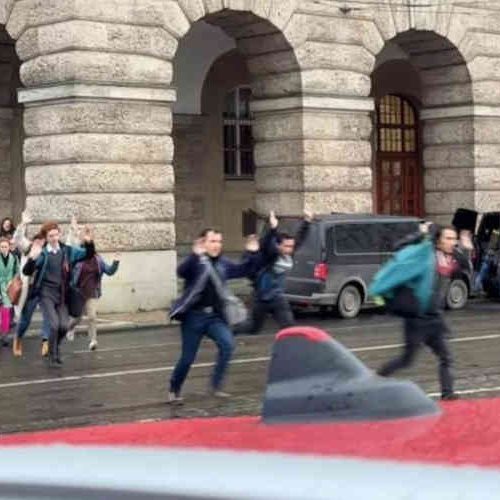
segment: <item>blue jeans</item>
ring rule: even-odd
[[[19,338],[23,338],[31,323],[32,317],[36,309],[39,304],[40,298],[37,296],[30,298],[28,298],[22,310],[19,322],[17,326],[16,335]],[[50,335],[50,326],[44,314],[43,317],[43,322],[41,332],[41,336],[43,340],[48,340]]]
[[[490,265],[490,261],[486,258],[482,263],[479,272],[476,276],[474,282],[474,291],[478,292],[479,291],[480,291],[483,285],[483,283],[486,279],[488,277]]]
[[[180,358],[176,365],[170,381],[170,390],[176,394],[180,393],[182,386],[195,359],[202,340],[205,335],[209,338],[214,341],[218,349],[218,353],[216,362],[211,381],[211,385],[214,390],[218,390],[221,386],[234,350],[235,344],[233,335],[228,326],[218,315],[199,311],[191,311],[186,314],[181,325],[182,347],[182,353]]]

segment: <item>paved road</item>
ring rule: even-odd
[[[0,432],[4,433],[85,425],[171,418],[258,414],[265,384],[268,360],[274,332],[270,323],[267,331],[258,336],[238,337],[238,350],[231,369],[226,389],[234,395],[230,401],[215,401],[206,396],[207,379],[215,351],[209,342],[205,343],[185,387],[186,404],[178,409],[166,405],[166,382],[179,351],[178,333],[176,329],[134,331],[101,335],[98,352],[87,352],[87,341],[83,336],[64,346],[65,364],[61,370],[49,369],[38,355],[39,343],[37,339],[25,340],[25,356],[15,360],[7,349],[0,352]],[[457,389],[465,397],[490,397],[500,395],[500,304],[474,303],[467,310],[447,315],[454,334],[452,346],[456,360]],[[385,315],[366,312],[352,322],[312,315],[299,319],[300,323],[322,327],[350,348],[371,368],[375,368],[398,351],[400,340],[400,325],[398,320]],[[423,350],[415,366],[402,375],[416,381],[433,397],[439,393],[435,358]]]

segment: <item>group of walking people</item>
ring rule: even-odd
[[[234,335],[259,333],[267,315],[271,315],[282,329],[294,325],[294,315],[285,295],[285,276],[293,267],[293,255],[307,235],[314,215],[306,212],[296,236],[278,231],[279,222],[275,214],[270,212],[268,228],[260,240],[254,235],[247,237],[244,254],[238,263],[223,256],[223,234],[213,227],[203,230],[193,245],[191,254],[178,265],[177,273],[184,281],[184,292],[171,308],[171,318],[181,322],[181,353],[170,379],[168,400],[174,405],[182,402],[182,387],[205,336],[216,344],[218,354],[208,389],[213,396],[224,398],[230,396],[222,390],[228,366],[235,348]],[[15,357],[23,356],[22,341],[36,309],[40,307],[43,316],[41,354],[47,357],[50,366],[62,365],[60,345],[65,337],[74,338],[74,329],[86,311],[89,320],[90,350],[97,349],[96,311],[103,276],[117,273],[120,258],[117,254],[110,266],[96,251],[91,228],[78,226],[76,219],[72,220],[66,243],[61,242],[62,232],[57,222],[44,223],[30,240],[26,230],[31,220],[25,213],[17,229],[11,219],[3,219],[0,232],[0,331],[3,345],[7,345],[14,318],[15,328],[12,345]],[[439,375],[443,399],[455,399],[452,369],[453,360],[448,343],[450,331],[443,317],[444,297],[452,277],[460,267],[470,267],[472,244],[469,234],[457,235],[455,228],[424,224],[419,234],[411,235],[400,242],[392,259],[377,273],[369,290],[370,295],[383,298],[389,310],[404,319],[404,347],[401,355],[383,365],[378,372],[380,376],[387,376],[412,364],[421,345],[427,345],[439,360]],[[254,289],[252,310],[248,315],[244,306],[229,290],[227,281],[240,278],[250,279]],[[17,294],[11,290],[17,278]]]
[[[169,402],[175,404],[182,403],[182,387],[205,335],[217,345],[218,354],[209,389],[215,397],[229,397],[221,388],[235,346],[234,335],[240,333],[255,334],[261,329],[267,315],[271,314],[281,328],[292,326],[295,319],[284,292],[285,276],[293,267],[293,254],[307,235],[313,216],[307,213],[297,235],[279,233],[277,217],[272,211],[269,218],[269,229],[259,241],[254,235],[248,238],[244,255],[239,263],[235,263],[222,256],[223,235],[215,229],[205,229],[195,242],[191,254],[178,266],[178,274],[185,282],[184,292],[171,309],[171,317],[181,321],[182,352],[171,376],[169,390]],[[453,275],[462,270],[471,270],[472,238],[465,230],[459,234],[453,226],[443,227],[426,222],[417,234],[413,234],[398,243],[393,258],[382,267],[375,277],[369,291],[371,296],[383,299],[390,313],[403,318],[404,347],[400,355],[384,364],[378,371],[379,376],[388,376],[411,365],[422,345],[428,346],[438,359],[442,399],[452,400],[457,398],[452,371],[453,359],[449,345],[450,330],[444,318],[445,297]],[[247,277],[254,286],[253,307],[248,319],[235,323],[228,312],[232,302],[226,281]]]
[[[183,401],[181,393],[184,382],[195,359],[203,338],[208,337],[216,344],[218,351],[216,363],[210,382],[209,391],[215,397],[224,398],[230,395],[221,389],[235,347],[234,334],[242,333],[255,334],[259,332],[267,315],[272,315],[281,328],[294,325],[293,311],[284,295],[285,273],[293,268],[293,253],[306,235],[313,216],[306,212],[297,236],[278,231],[278,218],[271,211],[269,219],[269,227],[262,239],[258,240],[255,235],[248,237],[242,259],[236,263],[223,256],[223,234],[212,227],[203,230],[193,245],[192,252],[179,266],[177,272],[184,281],[184,292],[171,308],[171,318],[180,320],[182,344],[181,354],[170,379],[169,402],[177,405]],[[247,319],[242,314],[232,314],[234,310],[243,308],[228,289],[227,281],[240,278],[248,278],[254,287],[253,308]]]
[[[34,312],[39,307],[42,313],[43,321],[41,329],[41,355],[47,358],[49,366],[56,367],[62,365],[61,344],[65,337],[74,338],[74,329],[86,312],[89,322],[90,350],[97,349],[97,302],[101,295],[101,282],[104,274],[113,275],[118,269],[120,257],[116,254],[112,264],[108,265],[96,251],[91,228],[79,226],[76,217],[72,219],[66,242],[62,242],[62,230],[56,222],[45,222],[30,240],[26,230],[33,220],[24,212],[20,223],[16,228],[11,218],[4,219],[1,224],[0,235],[0,330],[3,347],[12,345],[14,357],[23,356],[23,338],[31,323]]]

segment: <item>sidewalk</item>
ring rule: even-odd
[[[177,322],[171,322],[168,317],[168,310],[165,309],[151,311],[130,313],[98,314],[97,326],[99,334],[104,333],[117,332],[138,329],[163,328],[173,328],[178,326]],[[247,280],[236,280],[230,284],[231,291],[243,299],[248,298],[251,293],[251,288]],[[38,336],[41,327],[42,319],[41,313],[38,310],[34,315],[31,325],[26,335],[27,337]],[[87,324],[85,318],[75,331],[82,332],[87,330]]]
[[[98,314],[97,326],[99,334],[124,331],[138,329],[161,328],[172,328],[177,326],[177,322],[170,322],[168,318],[168,312],[167,309],[144,312],[130,313]],[[31,337],[38,336],[41,328],[42,320],[41,313],[37,311],[34,316],[26,337]],[[83,322],[76,328],[76,332],[85,332],[87,329],[87,323],[84,316]]]

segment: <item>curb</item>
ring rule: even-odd
[[[106,324],[98,324],[97,328],[98,334],[107,333],[109,334],[130,331],[135,331],[152,329],[157,328],[171,329],[179,327],[177,323],[159,322],[150,322],[138,323],[122,321],[115,321],[117,322]],[[35,338],[39,336],[41,325],[41,323],[32,325],[25,334],[24,338]],[[76,328],[76,332],[78,335],[87,331],[87,327],[84,323]]]

